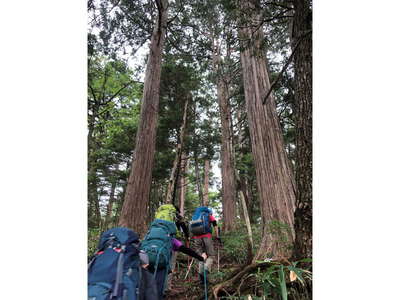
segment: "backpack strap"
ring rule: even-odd
[[[124,254],[126,246],[124,245],[121,246],[121,251],[118,258],[116,274],[116,278],[113,290],[110,298],[112,299],[117,297],[119,293],[119,288],[122,281],[123,266],[124,258]]]
[[[156,275],[158,267],[161,250],[165,247],[164,246],[160,248],[159,248],[157,252],[156,265],[155,263],[154,273],[154,277],[155,279]],[[166,260],[167,260],[167,256],[166,258],[164,254],[163,254]]]
[[[136,293],[137,299],[143,299],[143,297],[141,295],[142,290],[141,288],[143,284],[142,277],[143,276],[142,274],[143,270],[142,272],[142,268],[139,264],[138,271],[138,282],[136,288]]]
[[[90,271],[90,269],[97,257],[96,253],[95,255],[93,255],[88,264],[88,271]]]

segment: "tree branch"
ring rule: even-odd
[[[89,87],[91,91],[92,95],[94,99],[94,102],[97,102],[97,99],[93,88],[89,83]]]
[[[102,104],[105,105],[107,105],[109,103],[116,97],[126,88],[130,85],[135,82],[140,83],[142,83],[138,81],[132,80],[128,82],[115,93],[106,101]],[[106,108],[97,115],[101,115],[107,111],[109,110]]]
[[[178,16],[179,14],[180,13],[184,11],[184,6],[183,6],[181,1],[180,0],[181,7],[180,7],[178,12],[177,12],[175,16],[168,21],[167,20],[167,25],[171,24]]]
[[[108,80],[108,74],[107,70],[108,72],[106,65],[104,68],[104,80],[102,85],[102,89],[101,90],[102,94],[101,101],[100,99],[98,100],[104,103],[105,101],[105,87]]]
[[[283,74],[286,70],[295,54],[301,42],[304,38],[306,36],[311,33],[311,29],[310,31],[305,32],[298,40],[291,54],[281,71],[278,75],[277,77],[271,85],[269,90],[263,100],[263,104],[265,104],[272,91],[275,87],[279,81]]]
[[[107,103],[111,102],[114,98],[118,96],[122,90],[123,90],[133,83],[137,81],[134,80],[132,80],[128,82],[123,86],[107,100]]]
[[[291,10],[292,10],[295,8],[287,6],[279,3],[273,2],[266,2],[265,5],[272,5],[280,7]],[[286,1],[289,3],[291,3],[291,1]]]

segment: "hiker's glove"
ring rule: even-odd
[[[222,241],[220,237],[216,237],[216,241],[217,240],[219,244],[222,244]]]
[[[207,257],[206,253],[202,253],[201,257],[203,258],[203,262],[205,262],[207,258]]]

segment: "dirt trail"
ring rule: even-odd
[[[199,300],[204,299],[204,288],[200,284],[199,279],[196,273],[196,266],[193,266],[190,271],[189,275],[185,280],[184,278],[187,272],[187,263],[181,263],[179,268],[174,274],[171,289],[167,293],[165,300]]]

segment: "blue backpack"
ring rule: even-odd
[[[212,233],[212,227],[211,229],[209,218],[212,213],[211,209],[207,207],[197,207],[195,211],[191,221],[190,221],[189,225],[189,229],[192,234],[196,236],[208,233]]]
[[[146,252],[149,258],[149,264],[154,271],[154,276],[155,276],[157,269],[169,268],[172,251],[172,238],[174,238],[176,234],[176,227],[175,223],[168,221],[160,219],[155,219],[151,224],[149,230],[141,244],[140,249]]]
[[[107,299],[122,300],[135,300],[139,299],[139,287],[141,276],[141,271],[138,244],[140,239],[137,234],[129,229],[121,227],[117,227],[104,232],[101,236],[98,247],[98,250],[90,262],[88,268],[88,300],[103,300]]]

